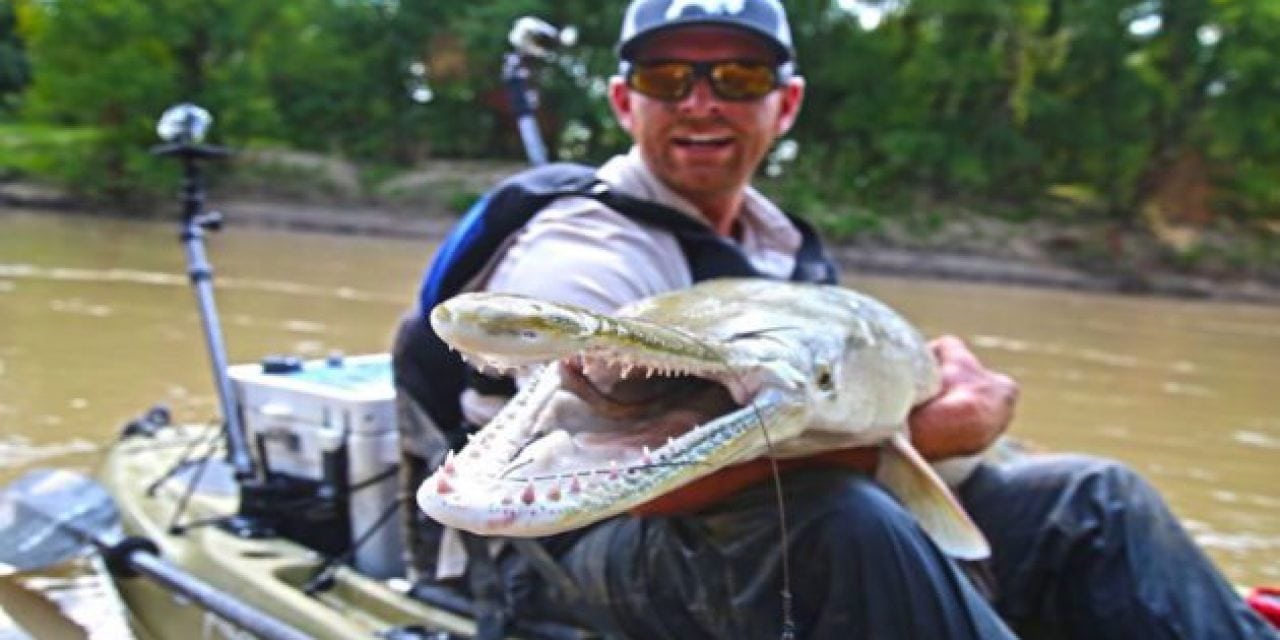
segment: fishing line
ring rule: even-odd
[[[789,534],[789,526],[786,514],[786,503],[780,469],[774,451],[772,440],[760,408],[753,402],[749,402],[745,408],[751,410],[760,428],[767,450],[778,513],[780,536],[780,557],[782,584],[781,594],[783,622],[779,640],[794,640],[796,627],[793,615],[793,599],[789,552],[788,548]],[[717,353],[719,362],[741,388],[746,388],[746,382],[743,375],[721,353]],[[672,461],[660,466],[679,465],[680,461]],[[661,465],[642,465],[636,468]],[[684,464],[702,464],[690,462]]]
[[[755,416],[766,445],[772,475],[780,529],[780,558],[782,577],[782,587],[781,591],[783,624],[779,640],[794,640],[796,627],[793,615],[790,565],[788,548],[789,532],[785,501],[780,470],[777,460],[773,453],[772,440],[760,409],[752,402],[747,405]],[[744,389],[746,385],[741,373],[722,358],[722,362],[727,370]]]

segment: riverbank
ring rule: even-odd
[[[898,229],[831,244],[831,251],[845,272],[1121,293],[1280,305],[1280,283],[1261,278],[1198,272],[1194,267],[1173,268],[1150,258],[1153,240],[1140,231],[1107,231],[1109,242],[1127,248],[1130,256],[1109,256],[1091,265],[1085,249],[1062,246],[1102,233],[1082,225],[1051,224],[1017,225],[993,219],[966,219],[922,233]],[[362,202],[346,195],[334,198],[342,204],[325,203],[308,196],[243,197],[244,189],[217,191],[209,197],[210,206],[224,213],[227,224],[312,232],[440,240],[452,225],[458,201],[520,166],[485,163],[468,171],[452,171],[443,178],[436,174],[399,177],[396,184],[420,193],[438,193],[441,179],[449,185],[447,198],[416,199],[402,190],[396,198],[382,198],[380,202]],[[36,209],[64,215],[91,214],[72,199],[56,190],[25,183],[0,183],[0,214],[7,208]]]

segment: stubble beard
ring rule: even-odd
[[[695,131],[713,126],[730,132],[733,137],[729,155],[722,160],[699,162],[680,157],[682,152],[673,140],[674,134],[669,132],[663,137],[664,142],[657,159],[664,182],[675,191],[690,200],[700,200],[727,197],[743,190],[750,180],[753,169],[745,166],[748,162],[743,144],[743,138],[732,125],[718,119],[713,122],[679,122],[671,127],[671,131]]]

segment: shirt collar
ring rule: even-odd
[[[597,175],[612,186],[627,194],[660,203],[673,208],[701,222],[706,222],[697,207],[668,187],[650,171],[638,148],[633,146],[626,155],[615,156],[599,169]],[[777,237],[782,245],[793,244],[797,250],[800,243],[800,234],[782,211],[754,187],[748,185],[739,222],[745,234],[762,234],[767,237]]]
[[[785,214],[758,190],[749,186],[745,193],[742,212],[738,219],[741,236],[735,240],[758,267],[770,275],[786,278],[794,264],[794,258],[802,242],[802,236]],[[705,224],[705,219],[694,205],[668,187],[650,171],[638,148],[633,146],[627,154],[614,157],[598,170],[597,177],[622,192],[671,207]]]

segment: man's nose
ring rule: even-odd
[[[710,79],[705,77],[698,77],[694,82],[688,95],[678,101],[677,106],[682,113],[696,115],[717,112],[721,105],[721,100],[715,93],[711,85]]]

